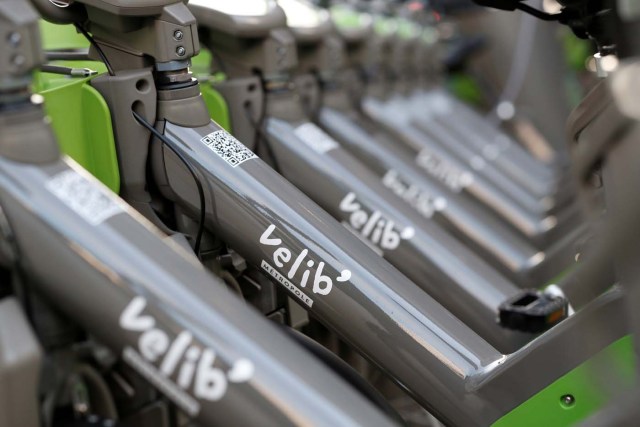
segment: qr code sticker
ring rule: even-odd
[[[109,194],[103,189],[72,170],[67,170],[55,176],[46,184],[46,188],[84,219],[94,226],[98,225],[114,215],[123,212],[122,208],[113,196]]]
[[[225,131],[219,130],[208,135],[201,139],[202,142],[210,148],[210,149],[234,168],[249,160],[257,157],[255,154],[234,137]]]

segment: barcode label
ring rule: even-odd
[[[114,196],[110,195],[106,190],[88,180],[73,170],[67,170],[55,176],[46,183],[46,188],[79,215],[89,223],[95,226],[103,222],[109,218],[124,211],[116,200]]]
[[[338,143],[321,129],[312,123],[306,123],[295,129],[295,135],[317,152],[323,154],[338,147]]]
[[[236,167],[247,161],[257,157],[255,154],[234,137],[225,131],[219,130],[208,135],[200,140],[215,153],[233,167]]]

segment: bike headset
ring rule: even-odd
[[[115,76],[114,71],[107,57],[101,48],[95,41],[92,35],[88,32],[84,26],[78,23],[87,20],[86,11],[83,5],[74,2],[74,0],[32,0],[32,2],[41,15],[47,16],[48,21],[59,24],[72,24],[88,41],[105,65],[110,76]],[[137,112],[132,107],[132,113],[136,121],[150,132],[177,156],[187,169],[189,173],[192,177],[197,187],[199,202],[199,214],[196,237],[194,245],[194,252],[198,258],[201,258],[200,248],[205,229],[206,205],[204,190],[201,179],[189,161],[182,155],[174,142],[161,133],[156,130],[154,126],[145,119]]]

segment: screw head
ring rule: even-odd
[[[184,56],[186,53],[186,49],[182,46],[180,46],[176,48],[176,54],[179,56]]]
[[[575,404],[575,400],[574,396],[570,394],[566,394],[561,397],[561,402],[565,407],[569,407]]]
[[[173,36],[176,41],[179,41],[183,39],[184,38],[184,34],[182,31],[178,30],[176,30],[175,32],[174,30]]]
[[[12,57],[12,63],[16,66],[20,67],[24,65],[26,62],[26,58],[24,55],[20,54],[17,54]]]
[[[22,36],[19,32],[13,31],[7,35],[7,41],[11,46],[15,47],[19,46],[19,45],[22,40]]]

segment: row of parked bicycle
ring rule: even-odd
[[[502,17],[460,1],[355,1],[316,5],[306,0],[0,0],[0,323],[0,427],[65,426],[321,426],[450,425],[454,426],[633,425],[637,404],[634,334],[640,323],[636,313],[639,199],[633,186],[638,177],[637,32],[640,9],[626,0],[561,0],[556,8],[510,0],[475,0],[482,5],[524,12],[514,46],[528,51],[557,27],[537,27],[535,17],[568,25],[578,37],[593,40],[598,82],[570,116],[566,142],[540,123],[544,107],[519,108],[517,86],[529,84],[516,54],[495,110],[484,112],[457,97],[446,80],[468,72],[476,54],[495,47],[459,30],[469,17]]]

